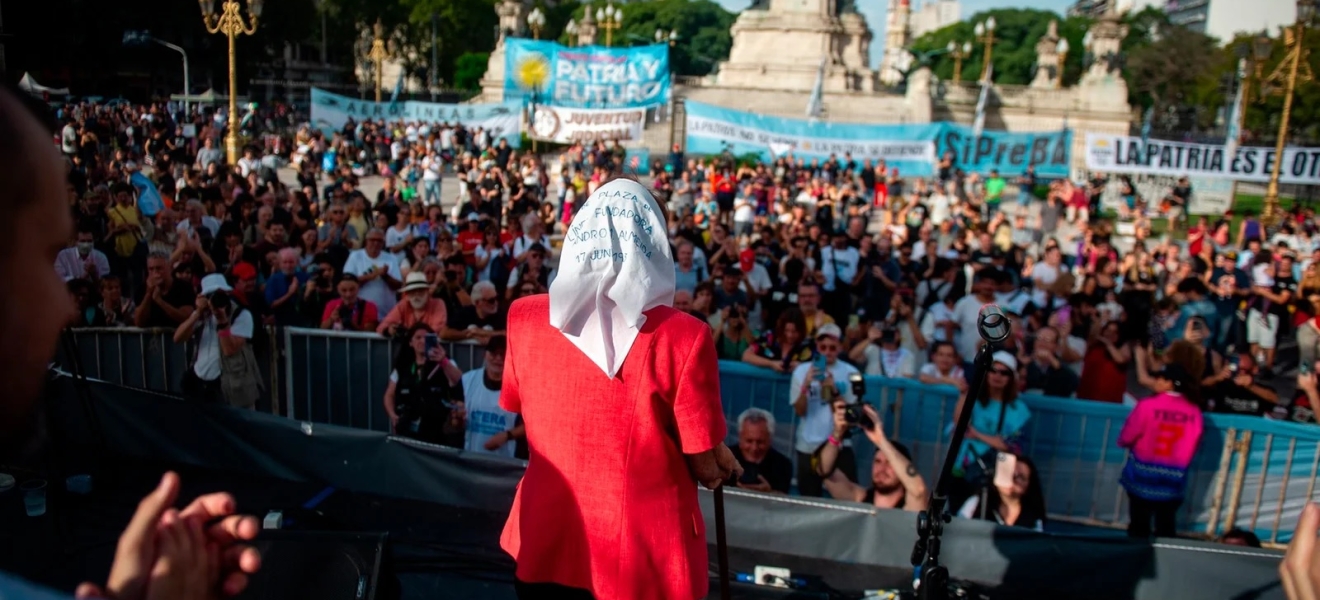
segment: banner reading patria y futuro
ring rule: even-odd
[[[1229,156],[1226,145],[1186,143],[1152,139],[1144,142],[1138,137],[1116,135],[1088,134],[1086,140],[1086,165],[1089,170],[1107,173],[1225,178],[1241,181],[1267,182],[1270,178],[1276,154],[1274,147],[1239,147],[1234,156]],[[1320,184],[1320,148],[1287,147],[1280,168],[1280,181],[1284,183],[1313,185]]]
[[[514,102],[479,104],[448,104],[414,101],[379,103],[354,99],[311,87],[311,117],[313,126],[323,130],[338,131],[351,118],[358,122],[383,119],[388,122],[397,121],[431,123],[460,123],[469,129],[478,127],[491,132],[492,139],[507,139],[514,148],[518,147],[521,134],[521,104]]]
[[[609,48],[597,46],[568,48],[555,42],[505,38],[505,99],[522,98],[537,104],[565,107],[601,109],[612,108],[641,108],[662,104],[668,100],[670,88],[669,47],[664,44],[659,44],[622,48]]]
[[[686,101],[686,149],[697,154],[717,154],[727,150],[736,155],[754,151],[768,157],[792,153],[795,157],[822,158],[834,155],[842,160],[847,153],[855,160],[884,160],[887,167],[899,169],[902,174],[920,177],[933,177],[936,158],[952,152],[954,165],[967,171],[987,174],[993,169],[1005,176],[1021,175],[1030,166],[1041,177],[1066,177],[1069,172],[1071,136],[1067,130],[1029,133],[989,131],[974,136],[971,127],[946,123],[914,125],[887,125],[823,122],[767,116]]]

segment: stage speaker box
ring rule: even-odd
[[[397,590],[388,566],[386,548],[387,534],[379,532],[362,533],[279,530],[262,530],[253,544],[261,553],[262,568],[252,577],[246,590],[238,598],[244,600],[378,600],[388,600],[394,596],[389,590]]]

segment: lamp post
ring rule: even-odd
[[[374,62],[375,80],[375,102],[380,104],[382,96],[383,63],[390,57],[386,47],[386,43],[384,37],[384,28],[379,18],[373,27],[373,41],[369,52],[366,58]]]
[[[996,21],[992,15],[986,21],[977,23],[974,28],[974,33],[977,40],[983,43],[985,48],[983,61],[982,80],[989,80],[993,47],[995,40],[994,33],[996,26]]]
[[[236,79],[236,37],[240,35],[251,35],[255,33],[262,10],[262,0],[247,0],[248,19],[242,16],[238,0],[224,0],[219,15],[215,10],[215,0],[198,0],[208,33],[225,35],[228,39],[229,113],[225,141],[228,164],[238,164],[238,115],[236,97],[237,90]]]
[[[546,17],[540,7],[534,7],[526,18],[528,27],[531,29],[534,39],[539,40],[539,35],[546,23]]]
[[[1286,147],[1288,128],[1296,85],[1312,81],[1313,75],[1307,57],[1309,53],[1304,44],[1305,33],[1315,14],[1317,0],[1297,0],[1297,19],[1294,25],[1284,30],[1285,56],[1265,83],[1277,83],[1283,80],[1283,105],[1280,118],[1274,159],[1261,217],[1263,224],[1268,226],[1277,223],[1281,215],[1278,198],[1279,177]]]
[[[947,46],[947,52],[951,55],[955,62],[953,76],[953,82],[956,84],[961,82],[962,61],[971,55],[972,46],[970,42],[964,42],[960,47],[955,41],[950,41]]]
[[[620,28],[622,23],[623,13],[621,9],[616,7],[611,3],[602,8],[598,8],[595,15],[599,27],[605,28],[606,34],[606,47],[612,46],[612,34],[614,30]]]
[[[574,48],[577,44],[577,36],[579,32],[579,28],[577,23],[574,19],[570,19],[566,25],[564,30],[566,35],[568,36],[568,45]]]
[[[1070,49],[1067,38],[1060,38],[1056,46],[1057,74],[1055,85],[1056,89],[1062,88],[1063,78],[1066,56]]]
[[[657,29],[654,34],[654,38],[657,44],[666,43],[671,47],[675,46],[679,36],[676,30],[671,30],[666,32],[662,29]]]

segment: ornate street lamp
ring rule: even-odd
[[[579,32],[579,28],[577,23],[574,19],[570,19],[566,25],[564,30],[568,37],[568,44],[571,48],[577,45],[577,37]]]
[[[1267,226],[1277,223],[1281,215],[1278,199],[1278,191],[1280,172],[1283,161],[1295,89],[1298,84],[1309,82],[1314,78],[1307,57],[1309,52],[1305,47],[1304,40],[1307,29],[1315,17],[1317,0],[1297,0],[1297,20],[1294,25],[1284,30],[1285,57],[1263,85],[1283,83],[1283,105],[1280,117],[1275,156],[1265,197],[1261,220]]]
[[[1056,89],[1062,87],[1066,56],[1070,49],[1067,38],[1060,38],[1056,46],[1057,72],[1057,76],[1055,84]]]
[[[546,23],[546,18],[544,12],[538,7],[534,7],[526,18],[528,27],[531,29],[534,39],[539,40],[539,35]]]
[[[623,16],[622,10],[611,3],[604,7],[597,9],[595,15],[598,26],[604,28],[606,32],[606,47],[612,46],[612,37],[613,31],[621,27]]]
[[[972,50],[972,46],[971,42],[964,42],[960,47],[955,41],[950,41],[947,46],[947,50],[954,60],[953,82],[956,84],[961,82],[962,63],[964,59],[969,57]]]
[[[671,47],[675,46],[679,36],[676,30],[671,30],[666,32],[662,29],[656,29],[654,36],[656,43],[667,43]]]
[[[990,76],[990,69],[992,61],[993,46],[996,40],[994,33],[996,28],[996,21],[992,15],[986,21],[975,24],[974,33],[978,41],[982,42],[985,47],[983,62],[982,76],[982,80],[987,80]]]
[[[382,89],[383,67],[384,61],[390,58],[390,53],[387,49],[384,34],[384,28],[379,18],[373,27],[373,39],[370,51],[367,55],[367,58],[374,63],[375,77],[375,102],[380,103],[382,100]]]
[[[228,37],[229,103],[229,114],[225,139],[226,152],[229,165],[237,164],[239,154],[237,129],[239,122],[236,99],[237,90],[236,79],[236,37],[240,35],[251,35],[255,33],[262,10],[263,0],[247,0],[248,19],[241,15],[239,2],[235,0],[225,0],[218,15],[215,10],[215,0],[198,0],[207,31],[212,34],[222,34]]]

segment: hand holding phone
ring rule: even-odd
[[[998,452],[996,460],[995,471],[993,482],[996,488],[1011,488],[1014,484],[1014,480],[1017,462],[1016,456],[1010,453],[1004,452]]]

